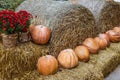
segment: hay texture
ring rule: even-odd
[[[30,70],[26,69],[25,70],[24,72],[21,72],[21,70],[24,70],[25,66],[24,66],[26,61],[24,62],[22,62],[21,61],[24,59],[17,57],[17,58],[22,59],[17,63],[15,63],[16,58],[15,57],[13,61],[10,61],[12,62],[8,61],[9,60],[11,59],[7,58],[9,59],[6,61],[8,62],[1,62],[1,64],[3,64],[7,63],[6,65],[8,66],[3,67],[5,72],[4,73],[4,74],[6,74],[7,75],[3,77],[0,77],[4,79],[3,80],[5,80],[5,79],[6,78],[6,80],[104,80],[102,79],[105,77],[117,67],[120,63],[120,53],[119,46],[120,48],[120,43],[112,43],[109,47],[104,50],[100,50],[98,54],[94,55],[90,55],[90,61],[86,63],[82,62],[79,62],[79,65],[76,67],[72,69],[65,69],[59,68],[58,72],[56,74],[47,76],[43,76],[39,74],[36,67],[35,68],[36,64],[36,61],[37,63],[36,59],[33,60],[35,60],[34,64],[31,64],[28,66],[28,62],[26,66],[27,68],[31,68]],[[7,79],[6,76],[8,76],[8,71],[11,71],[11,76],[7,77]],[[13,65],[15,65],[14,64],[18,67],[14,68],[15,66],[12,66],[10,67],[11,62]],[[20,61],[21,63],[22,64],[18,66],[15,64],[20,64],[20,63]],[[28,59],[30,64],[31,61],[31,59]],[[0,67],[0,69],[1,71],[2,69]],[[2,70],[2,73],[4,72]],[[31,57],[34,58],[36,57]],[[20,72],[15,72],[18,71]],[[1,59],[2,61],[2,58]]]
[[[96,35],[95,28],[95,21],[93,16],[91,12],[86,8],[80,5],[75,5],[71,3],[68,1],[49,1],[33,0],[31,3],[27,0],[24,2],[16,9],[17,11],[23,9],[28,11],[34,15],[36,15],[40,17],[41,19],[41,21],[39,21],[39,24],[42,24],[51,28],[52,32],[51,38],[50,41],[50,51],[53,55],[57,56],[60,51],[66,48],[73,48],[81,43],[84,39],[88,37],[92,37]]]
[[[69,69],[64,69],[60,71],[53,75],[45,76],[40,75],[38,72],[39,71],[34,70],[34,71],[27,72],[21,77],[14,78],[13,80],[103,80],[103,76],[101,72],[99,71],[92,65],[84,63],[79,63],[80,65],[73,69],[67,70]]]
[[[90,61],[87,63],[92,64],[96,67],[97,67],[98,70],[101,71],[104,76],[105,77],[117,67],[120,63],[120,43],[111,43],[111,45],[107,48],[104,50],[100,50],[98,54],[94,55],[91,55],[90,57]]]
[[[120,63],[120,54],[115,52],[108,49],[107,51],[101,51],[96,64],[96,68],[97,66],[99,70],[103,73],[104,77],[105,77],[117,67]]]
[[[119,3],[115,2],[112,0],[75,0],[79,2],[77,3],[80,4],[88,8],[93,14],[96,20],[96,26],[98,30],[97,29],[98,33],[102,32],[106,32],[105,31],[113,28],[114,27],[119,25],[120,23],[120,16],[119,18],[120,14],[120,7]],[[68,0],[70,1],[72,0]]]
[[[90,62],[89,60],[88,64],[92,64],[100,71],[101,71],[104,76],[105,77],[117,67],[120,63],[120,43],[111,43],[111,45],[107,48],[104,50],[100,50],[98,54],[94,55],[92,55],[94,54],[90,55]]]
[[[30,42],[23,44],[19,44],[17,47],[9,49],[6,49],[0,42],[0,78],[3,78],[3,80],[10,80],[14,77],[20,75],[26,71],[34,70],[36,68],[36,64],[39,57],[48,53],[49,51],[48,52],[49,48],[48,50],[47,45],[42,46],[33,44],[32,42]]]

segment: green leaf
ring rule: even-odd
[[[3,8],[0,8],[0,10],[3,10]]]

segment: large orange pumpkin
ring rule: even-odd
[[[38,25],[36,26],[31,28],[31,34],[33,41],[37,44],[45,44],[49,41],[50,37],[51,31],[49,28],[42,25]]]
[[[75,53],[72,49],[64,49],[66,50],[62,50],[59,54],[57,60],[58,58],[58,61],[63,68],[72,68],[78,65],[78,58]]]
[[[88,61],[90,57],[89,55],[89,51],[88,51],[87,47],[83,46],[77,46],[74,51],[75,51],[75,54],[79,57],[77,58],[81,61]]]
[[[50,55],[45,55],[47,56],[43,56],[38,59],[37,68],[39,73],[43,75],[50,75],[56,73],[58,69],[58,62],[55,57],[54,57]]]

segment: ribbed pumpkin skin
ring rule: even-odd
[[[101,33],[97,36],[101,39],[103,39],[107,40],[107,46],[111,45],[110,44],[110,40],[108,34],[104,33]]]
[[[90,57],[89,54],[89,49],[88,51],[87,47],[83,46],[77,46],[74,50],[76,55],[78,56],[79,61],[88,61]]]
[[[38,59],[37,68],[39,73],[43,75],[50,75],[56,73],[58,69],[58,62],[55,57],[54,57],[50,55],[46,55],[46,56],[41,57]]]
[[[119,42],[120,40],[120,33],[117,32],[113,30],[110,30],[106,32],[106,35],[107,33],[111,42]]]
[[[37,26],[30,28],[32,29],[31,32],[32,30],[31,34],[33,41],[37,44],[45,44],[49,41],[50,37],[51,31],[49,28],[42,25],[37,25]]]
[[[100,49],[105,49],[107,47],[108,43],[106,39],[102,39],[98,37],[96,37],[95,40],[99,45]]]
[[[78,65],[78,59],[75,53],[72,49],[64,49],[66,50],[62,50],[59,54],[57,60],[58,58],[58,61],[63,68],[72,68]]]
[[[97,53],[99,49],[99,46],[97,42],[92,38],[88,38],[84,40],[86,41],[83,42],[83,45],[87,47],[90,53]]]

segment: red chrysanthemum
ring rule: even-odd
[[[1,10],[0,13],[0,30],[3,32],[10,34],[17,32],[27,32],[28,31],[28,27],[30,23],[30,18],[32,18],[32,15],[26,11],[20,10],[22,11],[17,12],[17,13],[11,10]]]

